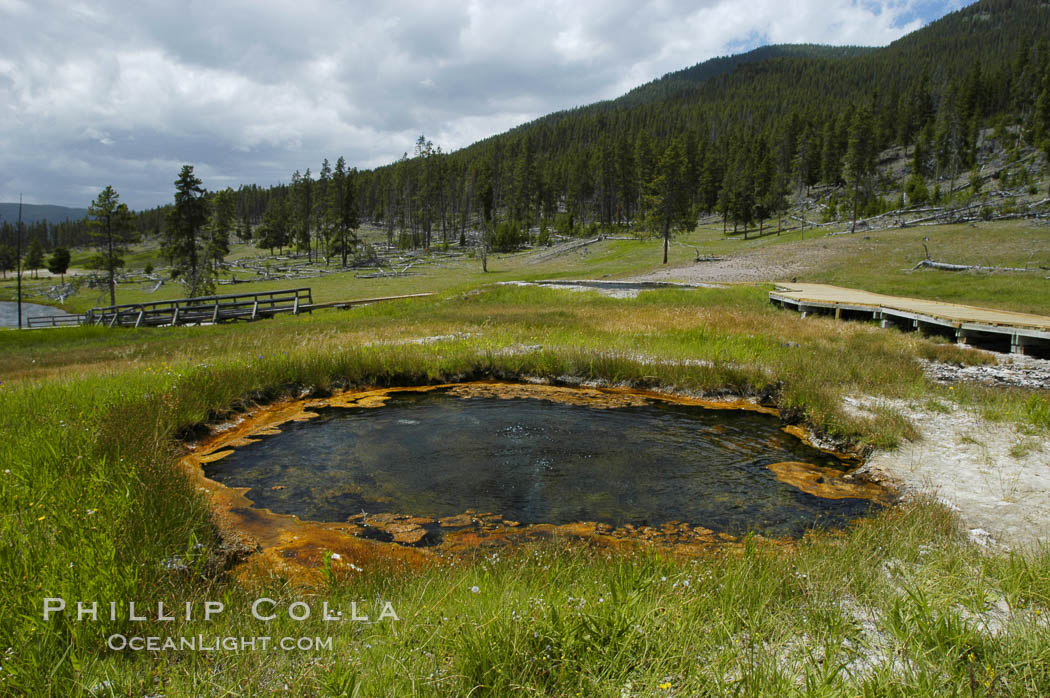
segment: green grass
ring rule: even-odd
[[[775,262],[780,254],[806,261],[811,269],[795,275],[799,281],[827,283],[893,295],[900,295],[1050,315],[1050,300],[1046,277],[1050,262],[1050,230],[1045,223],[1020,220],[986,223],[927,226],[830,236],[806,232],[804,241],[800,232],[749,241],[724,242],[717,239],[720,232],[709,231],[709,240],[703,241],[696,232],[695,242],[704,254],[753,255]],[[955,264],[1025,268],[1029,272],[954,272],[912,269],[926,254],[927,247],[933,260]]]
[[[807,411],[814,423],[846,438],[864,436],[864,425],[842,415],[837,407],[842,394],[881,392],[901,397],[924,389],[925,382],[914,356],[970,362],[988,360],[979,355],[862,323],[843,323],[821,318],[801,323],[795,314],[775,309],[766,300],[766,289],[753,287],[648,291],[633,300],[609,298],[595,292],[579,293],[537,287],[489,286],[467,292],[450,292],[434,298],[393,302],[346,311],[322,311],[309,318],[284,317],[258,323],[229,326],[109,331],[101,327],[0,334],[0,371],[10,380],[41,378],[70,372],[141,370],[158,361],[173,363],[206,356],[218,359],[297,352],[307,343],[318,351],[363,344],[400,342],[419,337],[458,336],[450,351],[502,352],[508,347],[543,347],[503,360],[524,365],[534,357],[569,357],[571,367],[540,366],[539,372],[602,373],[611,380],[653,381],[659,375],[663,384],[709,391],[724,390],[755,394],[776,388],[783,407]],[[660,364],[650,367],[636,364],[643,355]]]
[[[985,560],[954,537],[946,516],[912,508],[858,528],[847,537],[807,543],[791,558],[753,544],[740,553],[684,562],[643,554],[610,558],[596,551],[537,547],[416,575],[379,576],[318,590],[313,604],[348,609],[352,600],[375,609],[374,599],[392,599],[401,621],[350,626],[279,619],[264,625],[232,614],[206,629],[220,636],[270,635],[332,638],[332,651],[313,656],[246,654],[229,664],[210,687],[240,693],[287,692],[296,695],[506,695],[520,692],[537,695],[741,695],[933,694],[1020,695],[1038,691],[1050,677],[1044,660],[1050,648],[1041,616],[1048,588],[1037,572],[1047,569],[1044,557],[1035,569],[1008,555],[1000,560]],[[216,673],[216,661],[193,655],[183,660],[107,659],[89,667],[85,683],[111,681],[118,694],[161,688],[175,695],[192,693]],[[1006,642],[988,640],[981,620],[1001,598],[1014,612]],[[239,591],[230,598],[230,608],[246,608],[256,593]],[[194,632],[188,623],[159,633]],[[279,594],[282,608],[299,594]],[[908,570],[908,581],[883,570]],[[961,565],[952,555],[967,555],[970,561]]]
[[[944,695],[1032,695],[1050,682],[1047,612],[1050,607],[1050,550],[1032,554],[987,554],[961,538],[950,514],[928,501],[889,511],[842,534],[810,537],[794,553],[756,542],[689,561],[642,552],[615,554],[559,541],[508,551],[480,551],[477,557],[416,572],[353,569],[349,560],[332,561],[327,583],[304,590],[275,577],[244,588],[222,576],[223,552],[208,523],[205,504],[173,469],[172,435],[245,391],[283,384],[320,383],[331,372],[376,381],[438,379],[434,371],[471,371],[469,358],[428,361],[420,348],[393,352],[348,351],[338,357],[284,356],[213,365],[172,367],[144,374],[9,388],[3,395],[4,461],[17,465],[0,482],[5,512],[0,558],[6,582],[0,595],[4,657],[3,692],[36,695],[356,695],[609,695]],[[330,651],[110,653],[101,649],[112,634],[135,636],[330,638]],[[142,607],[195,605],[194,621],[76,623],[68,613],[45,624],[40,613],[44,596],[91,600],[134,599]],[[400,621],[326,623],[319,618],[322,602],[348,615],[353,601],[374,618],[382,601],[390,601]],[[275,599],[279,618],[263,623],[246,610],[260,597]],[[296,623],[286,615],[290,603],[306,600],[314,608],[311,620]],[[229,611],[208,623],[200,619],[203,602],[221,599]],[[18,418],[28,412],[39,416],[33,425]]]
[[[471,254],[453,260],[433,255],[414,266],[412,275],[402,277],[362,279],[354,275],[372,272],[375,268],[332,274],[319,278],[243,283],[235,286],[219,285],[216,293],[242,293],[308,286],[312,288],[314,301],[321,302],[417,293],[468,289],[483,283],[511,280],[584,277],[593,278],[618,276],[661,266],[661,244],[655,240],[609,240],[560,256],[544,260],[543,256],[551,252],[545,248],[532,251],[507,254],[489,254],[487,274],[482,271],[480,260]],[[155,282],[141,281],[117,287],[117,303],[151,302],[186,297],[185,286],[170,281],[154,292]],[[109,304],[108,288],[90,289],[85,285],[62,306],[70,312],[83,312],[93,307]],[[51,304],[42,293],[55,282],[49,279],[23,279],[23,287],[26,301]],[[233,247],[230,258],[259,257],[263,262],[266,252],[238,244]],[[692,249],[678,245],[672,248],[671,263],[684,263],[691,260],[695,254]],[[0,300],[13,300],[15,296],[14,278],[10,275],[7,281],[0,281]],[[130,255],[129,259],[144,260],[156,252],[152,247],[144,247]],[[245,278],[245,271],[220,276]],[[142,265],[128,262],[126,269],[140,269]]]
[[[694,255],[745,256],[766,264],[779,262],[783,254],[805,260],[812,270],[799,276],[799,280],[829,283],[895,295],[904,295],[1050,315],[1050,294],[1046,294],[1046,267],[1050,267],[1050,235],[1042,223],[1021,221],[918,227],[826,237],[823,231],[792,232],[747,240],[723,237],[721,224],[705,225],[676,238],[670,249],[670,268],[695,273]],[[661,262],[662,243],[656,239],[610,240],[550,258],[548,248],[489,257],[489,273],[482,273],[479,260],[470,255],[451,260],[434,255],[413,267],[415,275],[395,278],[359,279],[353,271],[299,281],[270,281],[219,287],[219,293],[273,290],[303,285],[311,286],[316,301],[342,300],[422,292],[464,290],[486,282],[556,278],[619,278],[664,268]],[[118,287],[118,303],[145,302],[185,297],[183,285],[169,282],[154,292],[154,283],[142,281]],[[1027,273],[962,273],[912,269],[925,255],[924,243],[938,262],[1029,268]],[[83,288],[62,306],[73,313],[108,304],[107,290]],[[148,262],[159,268],[164,264],[154,243],[134,247],[125,268],[138,270]],[[49,280],[25,280],[26,300],[48,303],[42,291],[54,283]],[[229,258],[265,257],[266,252],[240,243],[233,245]],[[0,300],[14,299],[14,280],[0,281]],[[366,229],[365,240],[385,238],[380,230]],[[76,259],[90,257],[90,251],[81,251]],[[770,281],[778,275],[773,268]]]
[[[742,256],[773,267],[768,273],[773,281],[783,256],[803,260],[810,271],[795,275],[802,281],[829,283],[895,295],[904,295],[1050,315],[1050,296],[1047,292],[1046,267],[1050,267],[1050,233],[1042,222],[1016,221],[918,227],[826,237],[823,231],[792,232],[747,240],[723,237],[720,224],[706,225],[676,238],[670,249],[670,269],[681,269],[683,277],[696,272],[695,255]],[[414,275],[396,278],[359,279],[353,271],[300,281],[257,282],[219,287],[219,292],[251,292],[310,285],[317,301],[343,300],[409,293],[464,290],[485,282],[555,278],[620,278],[665,268],[661,263],[662,243],[656,239],[608,240],[551,258],[547,248],[510,254],[489,255],[489,273],[482,273],[480,260],[468,255],[453,260],[434,256],[413,267]],[[145,302],[186,296],[183,285],[169,282],[153,293],[154,282],[141,282],[118,287],[118,303]],[[925,255],[924,243],[934,259],[950,263],[1029,268],[1025,273],[982,273],[911,270]],[[106,290],[84,288],[68,299],[64,308],[77,313],[109,302]],[[147,262],[162,266],[155,244],[145,244],[132,249],[126,269],[139,269]],[[51,280],[26,280],[26,300],[49,303],[41,294]],[[236,243],[229,258],[264,257],[267,252]],[[14,282],[11,276],[0,284],[0,300],[14,299]],[[382,239],[382,232],[368,229],[365,239]]]
[[[147,243],[135,244],[130,249],[122,258],[125,262],[124,269],[129,270],[139,270],[144,268],[148,265],[158,268],[166,265],[167,261],[163,256],[158,242],[152,241]],[[72,251],[70,263],[70,267],[74,269],[85,269],[97,254],[96,250],[88,248],[79,248]]]
[[[942,226],[872,233],[867,240],[855,241],[850,250],[866,246],[866,251],[857,255],[862,263],[851,263],[847,256],[839,257],[810,280],[857,287],[893,295],[913,295],[938,300],[1050,315],[1050,297],[1047,293],[1046,267],[1050,267],[1050,228],[1024,220],[992,224]],[[931,270],[910,271],[912,267],[926,256],[922,246],[924,236],[934,259],[955,264],[1029,268],[1027,273],[948,272]]]
[[[932,504],[888,513],[842,537],[812,538],[794,556],[758,546],[688,562],[647,555],[616,556],[553,544],[416,573],[358,574],[338,564],[326,589],[295,590],[278,578],[246,590],[217,576],[222,558],[201,502],[172,469],[171,435],[242,394],[271,385],[321,383],[328,373],[392,380],[440,379],[433,371],[470,372],[466,357],[434,364],[417,348],[393,353],[349,351],[338,357],[247,358],[222,365],[168,367],[136,376],[59,382],[49,388],[15,386],[3,394],[4,433],[15,434],[3,461],[23,464],[1,481],[6,512],[1,560],[9,583],[1,598],[12,648],[5,664],[7,688],[35,694],[75,695],[104,684],[117,696],[162,689],[167,695],[195,695],[205,688],[248,694],[278,692],[288,683],[293,695],[337,695],[356,686],[362,695],[461,694],[503,695],[517,686],[548,695],[616,695],[628,683],[636,692],[682,695],[820,690],[941,691],[966,684],[971,663],[1019,696],[1045,680],[1046,635],[1040,621],[1049,601],[1047,558],[985,557],[957,537],[949,517]],[[235,611],[212,623],[43,623],[35,607],[45,595],[76,599],[136,599],[144,605],[223,599]],[[285,653],[128,655],[97,651],[109,634],[162,635],[333,637],[333,652]],[[367,625],[253,621],[243,610],[262,594],[286,604],[303,598],[344,610],[355,600],[373,608],[377,599],[392,601],[402,621]],[[960,606],[975,614],[1001,596],[1018,612],[1009,643],[991,642],[967,622]],[[843,671],[873,652],[886,663],[856,677]],[[879,619],[871,633],[858,626],[855,607]],[[914,672],[901,675],[890,663],[903,656]],[[882,577],[886,566],[907,571],[905,580]],[[178,559],[187,569],[171,572],[160,563]],[[49,434],[63,449],[36,448]],[[17,418],[29,412],[39,416],[34,429]]]
[[[225,574],[232,555],[212,526],[207,502],[175,468],[180,436],[252,403],[312,388],[412,384],[483,377],[566,376],[697,393],[760,395],[793,417],[856,447],[890,446],[914,434],[914,428],[889,409],[863,419],[841,410],[844,395],[883,395],[942,405],[955,401],[1019,426],[1027,437],[1044,440],[1050,429],[1050,392],[936,387],[924,379],[917,357],[975,363],[982,355],[868,324],[809,318],[771,307],[763,287],[648,291],[631,300],[545,288],[477,284],[523,274],[525,255],[494,259],[494,273],[439,271],[380,285],[352,279],[325,279],[324,298],[436,289],[437,297],[239,325],[138,330],[80,328],[0,334],[0,627],[0,695],[509,695],[1035,695],[1050,686],[1050,551],[1000,552],[981,549],[960,536],[950,513],[928,501],[889,510],[842,533],[813,534],[792,550],[755,541],[693,560],[642,551],[618,554],[558,540],[513,551],[481,550],[472,558],[416,571],[350,568],[351,560],[333,560],[324,585],[302,590],[275,576],[245,587]],[[331,652],[110,652],[104,642],[112,635],[332,637]],[[223,600],[231,610],[214,620],[74,622],[68,613],[45,624],[41,616],[43,597],[141,602],[141,606]],[[402,620],[370,624],[254,620],[244,609],[259,596],[340,608],[389,600]],[[531,276],[624,274],[657,249],[653,242],[612,242],[594,246],[578,259],[528,267]]]

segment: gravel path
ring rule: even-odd
[[[813,269],[820,264],[820,259],[814,256],[813,250],[796,245],[781,245],[774,247],[730,256],[713,261],[700,261],[690,265],[657,270],[630,279],[637,281],[673,281],[689,283],[704,283],[788,281]]]

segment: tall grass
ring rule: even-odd
[[[349,560],[334,561],[325,587],[303,590],[279,578],[259,578],[252,587],[232,582],[224,573],[236,554],[214,532],[207,503],[174,465],[181,437],[244,406],[285,395],[355,386],[413,384],[488,377],[570,377],[705,393],[733,392],[761,396],[828,432],[864,445],[907,436],[908,424],[851,418],[838,409],[841,396],[854,391],[906,396],[930,391],[914,359],[929,353],[969,360],[973,355],[861,324],[808,321],[769,308],[760,289],[644,293],[636,302],[547,290],[495,287],[477,293],[236,327],[104,333],[89,329],[0,336],[0,464],[0,653],[0,693],[15,695],[452,695],[535,695],[926,694],[1024,695],[1047,685],[1050,553],[988,554],[959,538],[949,515],[930,502],[886,513],[843,534],[814,535],[793,552],[753,542],[693,561],[645,552],[614,554],[561,540],[408,572],[353,569]],[[331,652],[111,652],[104,643],[111,634],[332,636]],[[76,622],[72,613],[44,622],[43,598],[174,604],[223,599],[233,611],[206,625],[198,620]],[[261,595],[286,603],[304,598],[346,609],[351,602],[392,601],[402,620],[368,624],[279,619],[262,625],[242,610]],[[1003,403],[1042,429],[1042,395],[1018,392]],[[981,620],[1002,601],[1009,610],[994,634]],[[416,344],[411,338],[447,335],[446,339]]]

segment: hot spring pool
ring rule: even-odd
[[[615,401],[609,406],[596,399],[551,399],[548,394],[530,397],[527,389],[470,391],[447,387],[433,390],[389,391],[377,402],[311,407],[312,418],[281,424],[277,433],[263,433],[204,467],[206,476],[227,486],[243,488],[256,507],[313,521],[341,522],[401,513],[427,528],[429,543],[440,538],[439,518],[483,511],[512,525],[588,521],[611,526],[654,526],[677,521],[738,535],[751,530],[769,536],[798,536],[813,527],[839,527],[880,505],[861,497],[824,498],[782,481],[770,466],[786,462],[813,465],[815,472],[843,473],[848,466],[834,455],[810,446],[782,429],[778,417],[754,411],[709,408],[650,397]]]

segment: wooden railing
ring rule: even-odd
[[[27,319],[27,328],[55,327],[79,325],[102,325],[110,327],[151,327],[218,323],[235,320],[253,320],[271,317],[283,313],[308,313],[316,309],[342,309],[373,303],[431,296],[431,293],[422,293],[362,299],[313,303],[310,287],[285,290],[251,293],[206,296],[145,303],[136,303],[94,308],[84,315],[33,316]]]
[[[30,329],[50,327],[76,326],[84,323],[86,315],[60,314],[58,315],[30,316],[26,318],[26,327]]]
[[[286,290],[196,297],[146,303],[137,303],[94,308],[87,313],[84,324],[98,324],[112,327],[116,326],[135,327],[216,323],[233,320],[253,320],[285,313],[309,312],[313,300],[310,287]]]

